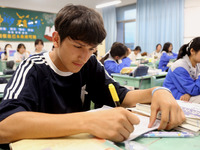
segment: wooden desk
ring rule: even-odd
[[[139,77],[131,77],[133,76],[119,74],[113,73],[114,74],[110,74],[114,77],[112,78],[121,84],[119,85],[126,86],[132,86],[139,89],[145,89],[150,88],[156,86],[162,86],[163,83],[167,73],[163,73],[158,75],[150,75]]]

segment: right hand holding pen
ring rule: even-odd
[[[132,125],[136,125],[140,122],[139,118],[129,111],[121,107],[117,107],[109,110],[106,110],[94,112],[89,112],[91,113],[89,118],[88,118],[90,123],[89,124],[89,133],[98,137],[101,138],[107,139],[112,141],[119,142],[126,140],[133,131],[134,130],[134,126]]]

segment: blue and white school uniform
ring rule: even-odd
[[[104,62],[105,71],[106,70],[110,76],[112,72],[113,73],[120,73],[121,69],[125,67],[130,67],[131,63],[131,59],[129,57],[123,58],[124,59],[118,61],[118,62],[109,54],[108,60],[107,58]]]
[[[199,63],[194,67],[193,67],[189,58],[188,55],[187,55],[180,59],[173,63],[173,64],[169,70],[165,80],[163,84],[163,86],[169,88],[176,99],[180,99],[181,96],[185,94],[188,94],[192,96],[196,96],[200,95],[200,63]],[[192,98],[191,96],[191,98],[190,101]],[[200,103],[200,98],[199,101]]]
[[[163,51],[161,56],[160,59],[158,68],[161,69],[163,70],[161,71],[165,71],[170,67],[167,67],[168,62],[169,64],[170,59],[176,59],[178,55],[177,54],[172,52],[173,53],[167,53],[164,51]]]

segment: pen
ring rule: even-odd
[[[143,137],[169,137],[170,138],[175,137],[173,138],[180,137],[192,137],[196,136],[192,133],[188,132],[167,132],[163,131],[165,132],[161,131],[152,131],[154,132],[149,132],[143,135]]]
[[[119,107],[120,105],[119,98],[117,94],[116,90],[113,84],[111,82],[108,86],[109,89],[114,102],[116,107]]]

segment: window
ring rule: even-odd
[[[128,47],[132,49],[134,49],[135,44],[136,30],[136,6],[135,4],[133,5],[126,6],[124,7],[120,7],[116,9],[117,17],[117,42],[120,42],[124,44]]]

